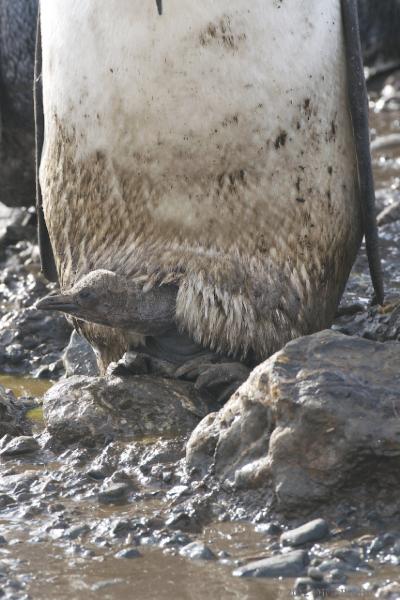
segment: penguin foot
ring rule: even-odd
[[[212,398],[216,402],[218,406],[222,406],[248,377],[250,373],[250,369],[241,363],[237,362],[226,362],[214,363],[198,361],[197,366],[193,360],[180,367],[175,373],[176,377],[194,381],[194,386],[202,395],[206,395]]]
[[[209,366],[200,374],[195,383],[195,388],[203,394],[206,392],[214,398],[218,405],[222,406],[248,377],[250,373],[250,369],[238,362],[231,362],[229,363],[221,363]]]
[[[107,370],[107,375],[125,377],[140,375],[147,375],[163,377],[174,379],[181,379],[192,382],[201,395],[212,402],[217,408],[223,405],[243,382],[247,379],[251,370],[240,362],[217,362],[219,357],[211,355],[200,356],[194,359],[193,358],[177,368],[175,363],[141,352],[129,351],[116,363],[111,363]]]
[[[118,362],[110,364],[107,370],[107,375],[126,377],[126,376],[143,375],[150,375],[171,378],[173,378],[176,366],[168,361],[157,358],[145,353],[140,352],[128,351],[123,356]]]

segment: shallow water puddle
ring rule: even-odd
[[[278,598],[290,598],[290,581],[253,580],[232,578],[230,569],[208,561],[199,562],[189,561],[181,557],[166,554],[159,550],[145,550],[143,556],[132,560],[115,558],[110,556],[85,560],[77,558],[66,560],[62,552],[57,556],[57,549],[52,546],[41,549],[50,557],[44,566],[34,546],[23,554],[28,555],[26,567],[33,573],[41,572],[41,577],[33,579],[29,587],[32,597],[44,600],[88,600],[95,599],[126,600],[130,598],[141,600],[204,600],[205,598],[227,600],[274,600]]]
[[[24,396],[42,397],[45,393],[53,384],[53,382],[49,380],[40,379],[15,375],[10,375],[0,374],[0,384],[12,391],[17,398]]]

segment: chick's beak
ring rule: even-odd
[[[65,312],[67,313],[76,312],[79,308],[75,300],[73,295],[65,294],[50,294],[37,302],[35,307],[40,310],[55,310]]]

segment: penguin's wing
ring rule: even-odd
[[[371,160],[368,115],[368,98],[364,74],[359,28],[357,0],[341,0],[341,7],[345,40],[349,103],[355,143],[358,169],[358,181],[367,254],[370,272],[375,294],[374,300],[381,305],[384,299],[383,281],[379,249],[375,205],[375,194]]]
[[[42,272],[49,281],[57,281],[58,279],[54,256],[44,216],[41,191],[39,179],[39,170],[44,138],[44,120],[42,90],[42,57],[41,38],[40,15],[40,7],[39,5],[38,13],[36,37],[34,74],[34,108],[35,130],[36,194],[36,206],[38,229],[38,238],[40,253]]]

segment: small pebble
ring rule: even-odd
[[[346,584],[348,579],[347,575],[341,570],[339,569],[334,569],[330,571],[326,575],[325,579],[329,582],[335,584]]]
[[[91,590],[96,592],[112,586],[114,585],[118,585],[123,584],[125,583],[124,579],[120,578],[116,578],[112,579],[100,581],[96,583],[91,586]]]
[[[74,540],[82,535],[83,535],[89,532],[90,530],[89,526],[85,524],[82,525],[73,527],[72,527],[65,532],[64,537],[65,537],[71,540]]]
[[[307,573],[308,577],[309,577],[317,581],[321,581],[324,579],[324,575],[322,571],[317,567],[309,567]]]
[[[314,591],[323,592],[321,591],[327,592],[330,586],[326,582],[306,577],[296,579],[294,587],[293,592],[295,596],[299,596],[307,594]]]
[[[376,597],[381,599],[388,600],[398,600],[400,597],[400,582],[393,582],[378,588],[376,593]]]
[[[15,503],[16,501],[14,498],[7,494],[0,494],[0,509],[5,508],[5,507]]]
[[[130,489],[127,484],[121,483],[123,484],[116,484],[102,490],[98,494],[98,501],[105,504],[110,503],[118,503],[126,501]]]
[[[394,544],[396,540],[394,536],[389,533],[384,533],[386,534],[380,535],[373,539],[371,543],[367,548],[367,554],[370,556],[376,556],[379,552],[388,547]]]
[[[172,479],[172,475],[173,475],[171,471],[163,471],[162,475],[162,479],[164,482],[165,483],[170,483]]]
[[[273,522],[269,522],[271,523],[260,523],[256,525],[255,530],[257,533],[261,533],[270,536],[276,536],[282,533],[282,529],[280,525]]]
[[[212,560],[216,558],[214,553],[206,546],[203,543],[195,541],[183,547],[180,551],[180,555],[194,560]]]
[[[142,556],[140,552],[135,548],[128,548],[120,551],[115,554],[115,558],[119,558],[130,559],[137,558]]]
[[[173,546],[187,546],[191,541],[189,537],[185,534],[181,532],[174,532],[174,533],[162,539],[160,543],[160,547]]]
[[[126,519],[116,519],[118,520],[114,521],[110,529],[111,532],[113,536],[118,537],[125,536],[128,532],[132,530],[132,524],[130,520]]]
[[[92,468],[93,469],[89,469],[86,473],[87,477],[95,481],[100,481],[105,479],[106,477],[106,473],[100,469],[96,469]]]
[[[338,558],[346,563],[346,565],[350,567],[355,568],[361,563],[362,557],[361,550],[357,548],[340,548],[334,550],[333,555],[336,558]]]
[[[363,596],[363,592],[361,588],[357,586],[353,585],[341,585],[336,588],[336,592],[340,595],[341,598],[346,597],[345,594],[347,594],[349,598],[354,597],[354,598],[361,597]]]
[[[95,556],[95,554],[93,550],[84,547],[79,545],[80,544],[72,544],[71,546],[67,547],[65,553],[70,556],[75,556],[83,558],[90,558],[94,556]]]
[[[322,562],[318,565],[318,569],[322,572],[324,573],[329,572],[335,569],[342,570],[342,572],[345,568],[345,566],[342,561],[337,558],[333,558],[331,559],[327,559]]]
[[[192,516],[185,512],[180,512],[178,513],[174,513],[169,516],[165,523],[166,527],[176,530],[189,531],[195,531],[199,528],[195,517]]]

